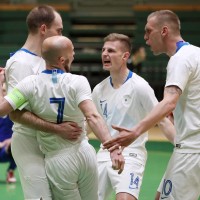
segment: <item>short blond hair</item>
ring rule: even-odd
[[[128,51],[130,54],[131,52],[132,47],[130,38],[126,35],[117,33],[112,33],[108,35],[104,38],[104,42],[111,41],[121,41],[119,42],[123,43],[124,47],[125,47],[125,51]]]

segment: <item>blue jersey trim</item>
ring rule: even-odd
[[[133,72],[129,70],[129,73],[126,79],[123,84],[127,81],[128,81],[129,78],[130,80],[131,76],[132,78]],[[110,78],[110,83],[112,86],[113,88],[112,77],[110,77]]]
[[[10,53],[10,57],[12,57],[15,53],[19,51],[23,51],[32,55],[37,56],[38,56],[38,55],[24,48],[22,48],[12,53]]]
[[[63,70],[59,69],[54,69],[50,70],[46,69],[47,70],[42,71],[42,73],[51,74],[57,73],[58,75],[58,73],[62,74],[65,73]]]
[[[180,41],[176,43],[177,48],[176,51],[177,53],[178,51],[182,46],[189,45],[189,43],[188,42]]]
[[[42,73],[51,74],[52,76],[52,81],[54,84],[58,83],[58,79],[57,74],[61,74],[65,73],[63,70],[59,69],[54,69],[50,70],[46,69],[47,70],[42,71]]]

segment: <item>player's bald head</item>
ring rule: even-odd
[[[62,36],[53,36],[44,40],[44,41],[42,45],[42,56],[46,62],[48,64],[52,65],[56,65],[59,58],[63,56],[66,57],[70,51],[73,51],[73,46],[71,40],[66,37]]]

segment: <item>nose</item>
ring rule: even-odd
[[[108,51],[107,50],[103,50],[102,53],[102,55],[107,56],[108,55]]]
[[[144,40],[146,41],[148,38],[146,32],[144,35]]]

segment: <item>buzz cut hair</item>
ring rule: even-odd
[[[157,23],[157,24],[161,26],[166,25],[170,26],[174,32],[180,33],[181,27],[180,19],[179,18],[173,11],[169,10],[161,10],[153,12],[148,16],[147,21],[149,18],[156,17]]]

